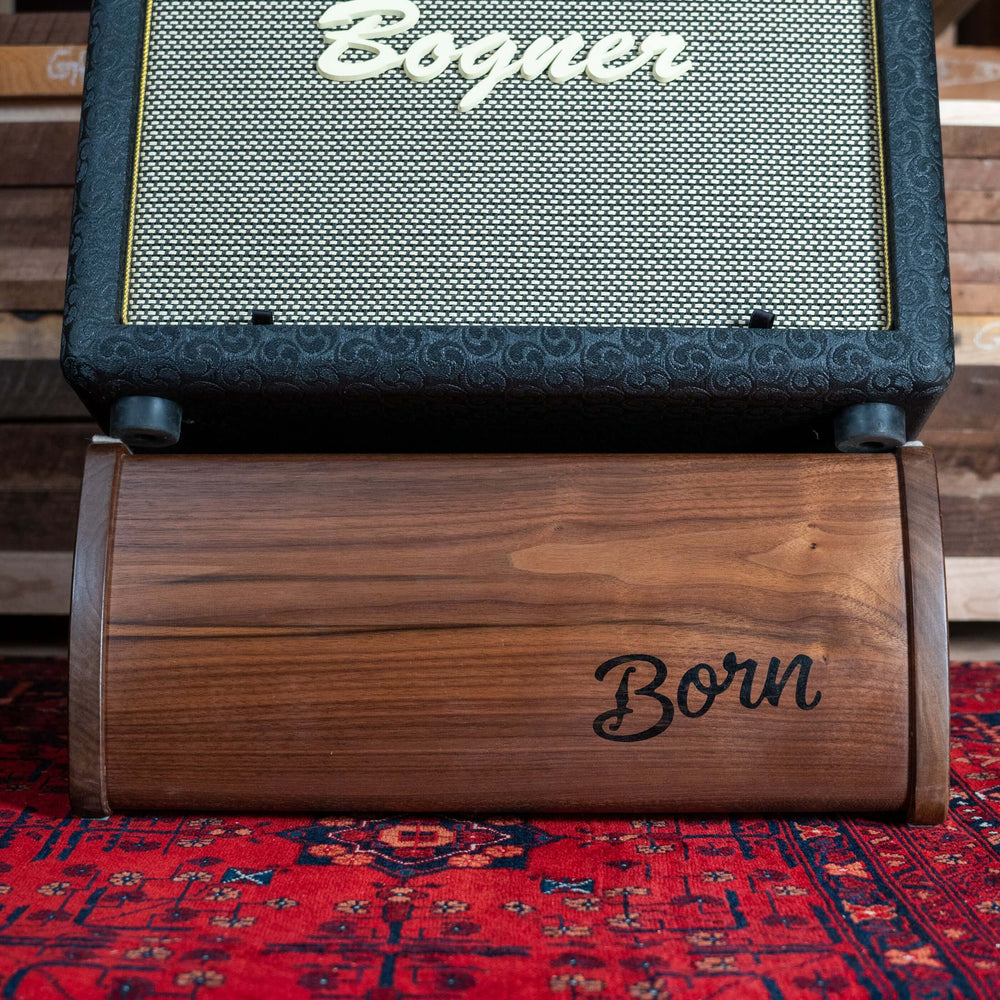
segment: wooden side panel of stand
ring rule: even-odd
[[[899,482],[893,456],[702,456],[164,457],[122,459],[109,596],[105,677],[105,747],[108,801],[116,811],[155,809],[660,811],[903,810],[907,802],[909,761],[909,666]],[[689,668],[708,663],[719,678],[728,653],[761,662],[751,694],[758,699],[770,659],[812,658],[807,697],[822,696],[811,710],[796,707],[794,675],[778,704],[741,705],[738,679],[698,718],[681,713],[678,683]],[[672,703],[673,719],[657,736],[623,743],[598,736],[594,720],[627,706],[619,733],[634,735],[655,727],[666,715],[659,695]],[[627,655],[647,657],[613,667],[602,682],[595,675],[602,663]],[[666,683],[640,691],[655,681],[654,657],[667,667]],[[706,697],[691,686],[689,709],[699,710]]]
[[[71,804],[76,812],[84,816],[102,817],[110,814],[105,774],[104,705],[106,642],[107,581],[110,573],[114,532],[114,518],[121,462],[126,449],[115,445],[92,445],[88,453],[81,495],[79,522],[73,570],[72,605],[70,635],[69,719],[69,780]]]
[[[899,451],[900,482],[906,545],[907,583],[909,608],[911,715],[911,784],[908,817],[912,823],[931,824],[944,822],[948,809],[950,768],[950,718],[948,630],[940,504],[935,462],[930,449],[907,447]]]

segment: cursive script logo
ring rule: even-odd
[[[531,42],[518,59],[518,46],[507,31],[494,32],[461,47],[456,44],[452,31],[436,31],[415,40],[403,54],[382,40],[414,28],[420,17],[419,7],[409,0],[384,3],[368,0],[347,0],[332,5],[318,21],[328,46],[316,64],[321,75],[335,81],[354,81],[371,78],[400,67],[411,80],[425,83],[443,74],[454,62],[462,78],[479,81],[461,99],[458,110],[468,111],[482,103],[502,80],[518,75],[528,81],[545,75],[556,84],[584,75],[595,82],[605,84],[622,79],[652,62],[652,75],[660,84],[676,80],[694,68],[690,60],[677,62],[687,43],[680,34],[653,32],[636,47],[636,35],[627,31],[615,31],[594,42],[585,56],[578,59],[586,44],[581,34],[572,31],[558,42],[546,34]],[[357,53],[367,54],[368,58],[358,58]],[[351,52],[356,57],[344,59]]]
[[[48,78],[54,81],[66,81],[70,87],[78,87],[85,71],[86,51],[86,46],[62,46],[55,49],[50,57],[46,67]]]
[[[616,669],[623,666],[615,696],[615,707],[599,715],[593,722],[594,732],[601,738],[615,742],[636,742],[650,739],[664,732],[674,720],[674,702],[659,690],[667,680],[667,666],[654,655],[629,654],[610,659],[597,668],[595,678],[602,682]],[[752,658],[739,663],[735,653],[728,653],[723,660],[721,680],[714,668],[703,662],[687,670],[680,679],[676,694],[677,709],[687,718],[699,718],[709,711],[717,697],[729,689],[737,675],[742,672],[738,701],[746,709],[757,709],[765,700],[774,707],[778,705],[790,677],[797,672],[794,699],[799,710],[810,711],[821,702],[820,690],[810,700],[807,691],[812,659],[804,655],[795,656],[780,675],[781,661],[772,657],[760,694],[754,699],[753,685],[758,664]],[[639,731],[621,732],[626,717],[635,713],[634,704],[641,704],[641,716],[650,722],[649,712],[658,713],[651,725]],[[644,664],[643,673],[653,672],[652,680],[633,689],[633,677],[641,670],[635,664]]]

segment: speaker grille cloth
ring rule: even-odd
[[[323,0],[153,0],[126,312],[131,323],[246,323],[254,307],[271,309],[277,323],[490,323],[713,326],[744,325],[753,307],[773,310],[779,326],[881,328],[889,323],[871,0],[631,0],[459,3],[454,0],[423,0],[417,27],[388,41],[400,52],[424,33],[450,29],[461,46],[494,31],[509,31],[521,51],[538,36],[580,31],[588,45],[614,30],[681,32],[695,68],[674,83],[658,84],[648,66],[616,83],[507,79],[471,113],[456,110],[471,85],[453,66],[431,83],[413,83],[398,69],[369,80],[335,83],[320,76],[315,65],[326,44],[316,22],[330,4]]]

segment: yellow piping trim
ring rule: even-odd
[[[139,91],[139,103],[133,169],[130,211],[126,253],[122,313],[122,323],[128,323],[128,314],[130,283],[139,177],[140,153],[146,92],[152,18],[152,8],[153,0],[147,0]]]
[[[879,175],[882,204],[883,246],[886,293],[887,320],[885,329],[891,329],[893,324],[892,292],[893,294],[889,238],[889,222],[888,189],[886,175],[885,134],[884,127],[879,64],[880,52],[880,43],[878,29],[878,19],[877,0],[871,0],[872,27],[878,132]]]

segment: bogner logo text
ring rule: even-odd
[[[355,81],[374,77],[399,68],[413,81],[428,82],[443,74],[454,62],[461,77],[478,81],[459,102],[459,110],[468,111],[482,103],[500,82],[516,75],[531,81],[545,75],[556,84],[584,75],[602,85],[622,79],[651,64],[652,75],[660,84],[675,81],[694,68],[691,60],[677,61],[687,45],[681,34],[653,32],[636,47],[636,35],[627,31],[615,31],[594,42],[586,53],[584,36],[572,31],[559,41],[545,34],[531,42],[518,58],[518,45],[506,31],[497,31],[458,47],[452,31],[437,31],[418,38],[402,53],[383,40],[415,27],[421,15],[418,6],[409,0],[382,3],[366,0],[348,0],[332,5],[318,21],[328,46],[317,63],[320,75],[335,81]]]

